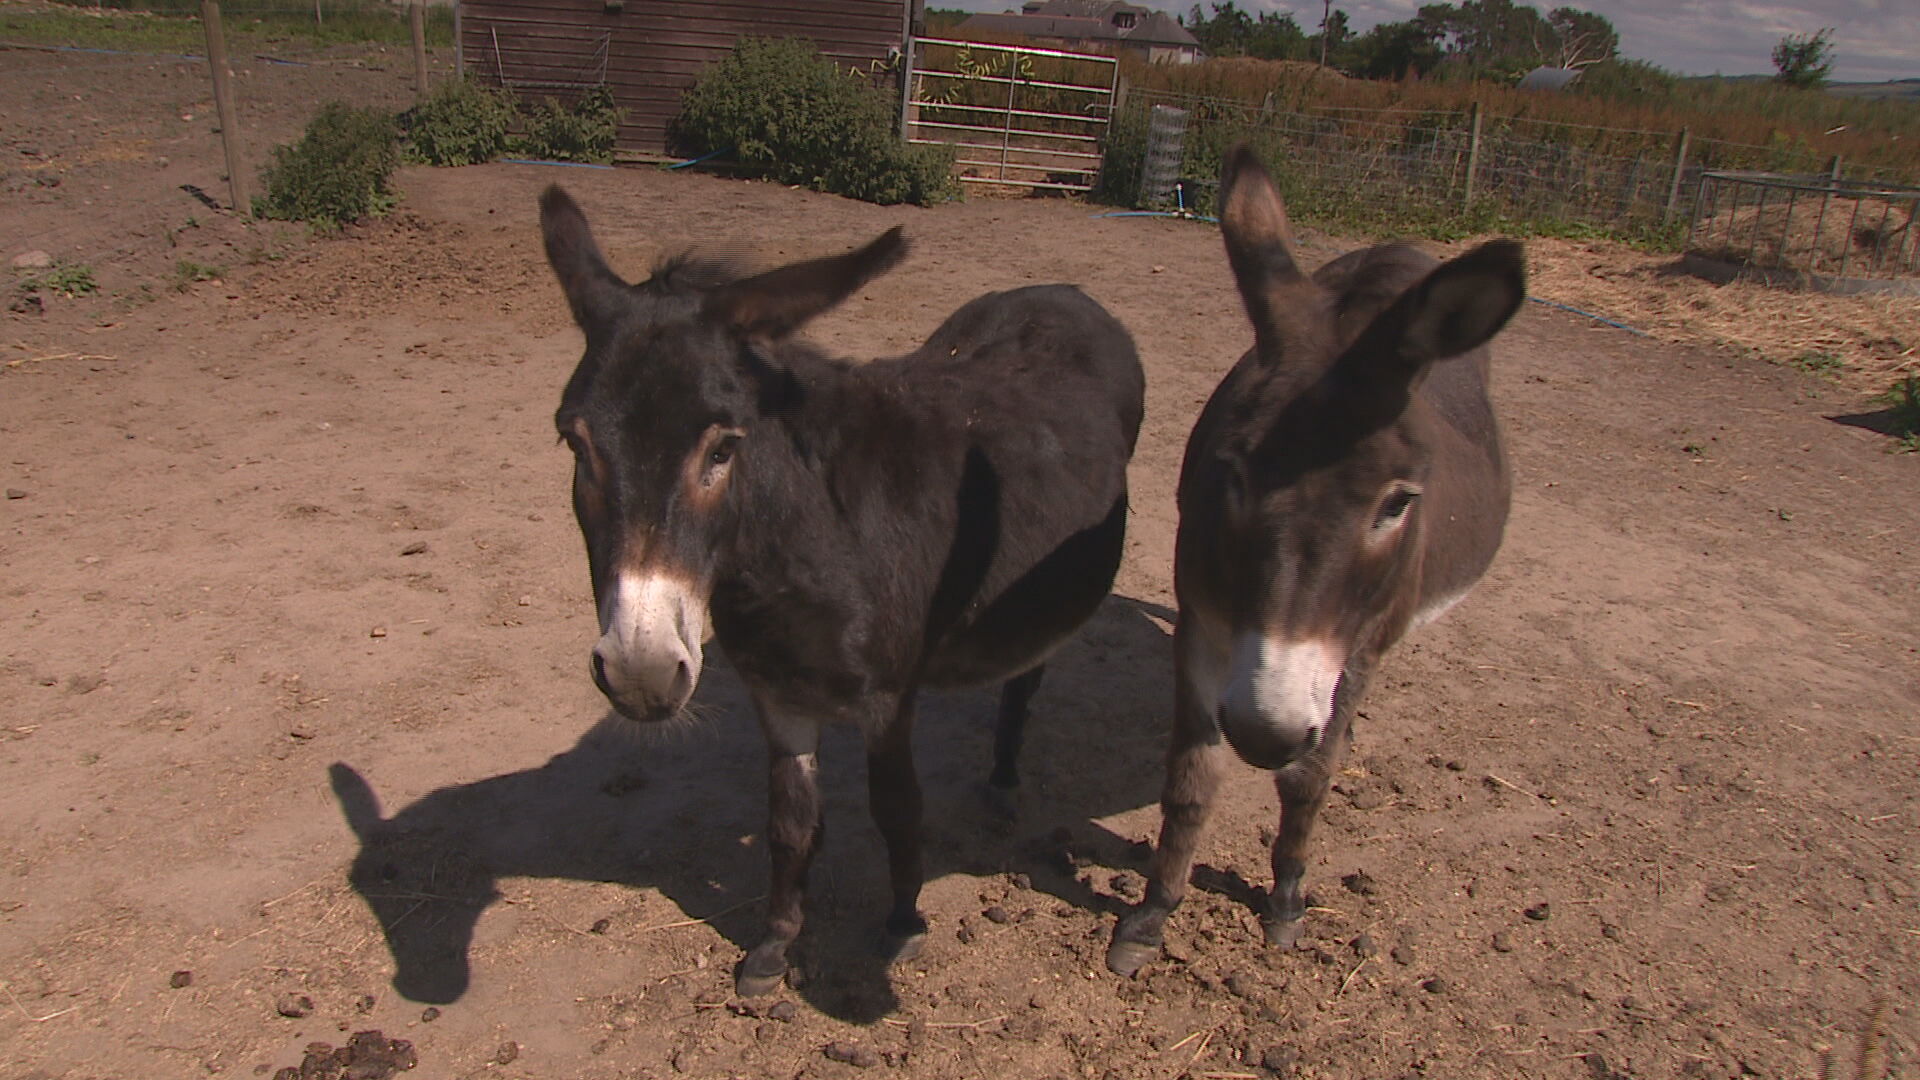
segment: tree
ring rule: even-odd
[[[1570,7],[1562,7],[1551,11],[1547,21],[1551,38],[1548,49],[1542,50],[1542,59],[1563,68],[1578,68],[1617,58],[1619,35],[1609,20],[1602,16]]]
[[[1832,66],[1831,39],[1833,28],[1823,28],[1811,35],[1789,35],[1781,39],[1772,52],[1772,61],[1778,70],[1777,81],[1797,89],[1819,89],[1826,84]]]
[[[1437,32],[1415,19],[1402,22],[1378,24],[1366,33],[1349,40],[1336,59],[1336,66],[1351,75],[1372,79],[1396,79],[1405,77],[1409,72],[1425,76],[1441,62],[1442,52],[1437,42]]]

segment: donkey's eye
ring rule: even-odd
[[[708,453],[707,463],[709,468],[717,468],[730,462],[736,453],[741,437],[731,433],[722,436],[714,442]]]
[[[1419,488],[1405,484],[1396,484],[1382,502],[1377,512],[1374,524],[1376,528],[1390,527],[1404,517],[1421,493]]]

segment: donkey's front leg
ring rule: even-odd
[[[815,723],[775,720],[762,709],[762,721],[769,745],[769,810],[768,841],[772,872],[769,893],[767,934],[747,956],[736,973],[736,990],[740,996],[758,996],[775,992],[787,971],[786,951],[802,929],[806,878],[810,864],[824,837],[822,805],[817,786],[817,750],[820,727]]]
[[[1175,633],[1176,669],[1175,720],[1161,802],[1163,825],[1152,861],[1144,900],[1119,921],[1106,958],[1110,971],[1129,977],[1160,954],[1165,920],[1182,900],[1189,882],[1195,854],[1218,789],[1223,753],[1221,735],[1213,713],[1228,658],[1202,641],[1184,613]]]
[[[915,695],[910,690],[900,701],[891,722],[867,732],[867,762],[870,811],[887,847],[893,902],[886,920],[883,949],[894,962],[913,958],[923,948],[928,928],[916,905],[924,878],[922,862],[922,796],[911,752],[911,736],[915,710]]]
[[[1306,906],[1301,884],[1304,875],[1306,850],[1334,777],[1351,746],[1353,713],[1364,692],[1368,676],[1367,670],[1355,666],[1343,674],[1331,724],[1315,750],[1274,772],[1275,784],[1281,804],[1281,815],[1270,857],[1275,882],[1260,917],[1267,944],[1287,949],[1295,945],[1301,933]]]

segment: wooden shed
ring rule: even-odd
[[[680,109],[681,96],[706,65],[726,55],[743,36],[802,37],[815,41],[824,55],[864,69],[903,47],[918,0],[456,0],[456,37],[461,71],[469,77],[531,97],[550,95],[563,99],[604,83],[627,113],[619,138],[620,150],[645,155],[667,153],[667,125]]]

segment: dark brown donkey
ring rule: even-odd
[[[770,751],[769,931],[736,973],[740,994],[771,993],[785,973],[787,949],[801,929],[805,875],[823,836],[815,753],[824,723],[852,723],[866,738],[870,808],[887,846],[894,901],[885,928],[896,957],[922,944],[921,795],[910,748],[917,688],[1004,681],[991,783],[1011,789],[1024,719],[1047,656],[1093,613],[1109,591],[1122,555],[1126,510],[1125,472],[1143,415],[1144,376],[1128,332],[1096,303],[1071,286],[1042,286],[986,295],[963,305],[914,353],[863,364],[831,359],[787,336],[897,262],[906,248],[898,228],[859,250],[742,278],[717,264],[678,260],[631,287],[608,269],[575,202],[555,186],[541,200],[546,250],[587,343],[555,418],[560,435],[575,452],[574,505],[587,545],[602,634],[591,655],[592,677],[619,713],[648,724],[679,715],[700,677],[703,642],[715,636],[751,692]]]
[[[1275,883],[1262,919],[1269,943],[1289,946],[1301,932],[1304,853],[1331,779],[1350,742],[1350,721],[1378,659],[1409,627],[1440,615],[1478,580],[1500,545],[1509,503],[1509,473],[1486,388],[1489,359],[1485,346],[1525,297],[1519,245],[1497,241],[1444,264],[1404,246],[1381,246],[1342,256],[1308,278],[1289,251],[1283,204],[1258,159],[1244,148],[1229,156],[1222,178],[1221,221],[1229,260],[1254,328],[1256,344],[1230,371],[1205,407],[1189,439],[1178,490],[1175,726],[1162,801],[1163,823],[1145,900],[1121,920],[1107,958],[1110,969],[1129,976],[1159,953],[1164,921],[1185,893],[1196,847],[1218,787],[1222,737],[1245,762],[1274,772],[1283,812],[1271,856]]]

